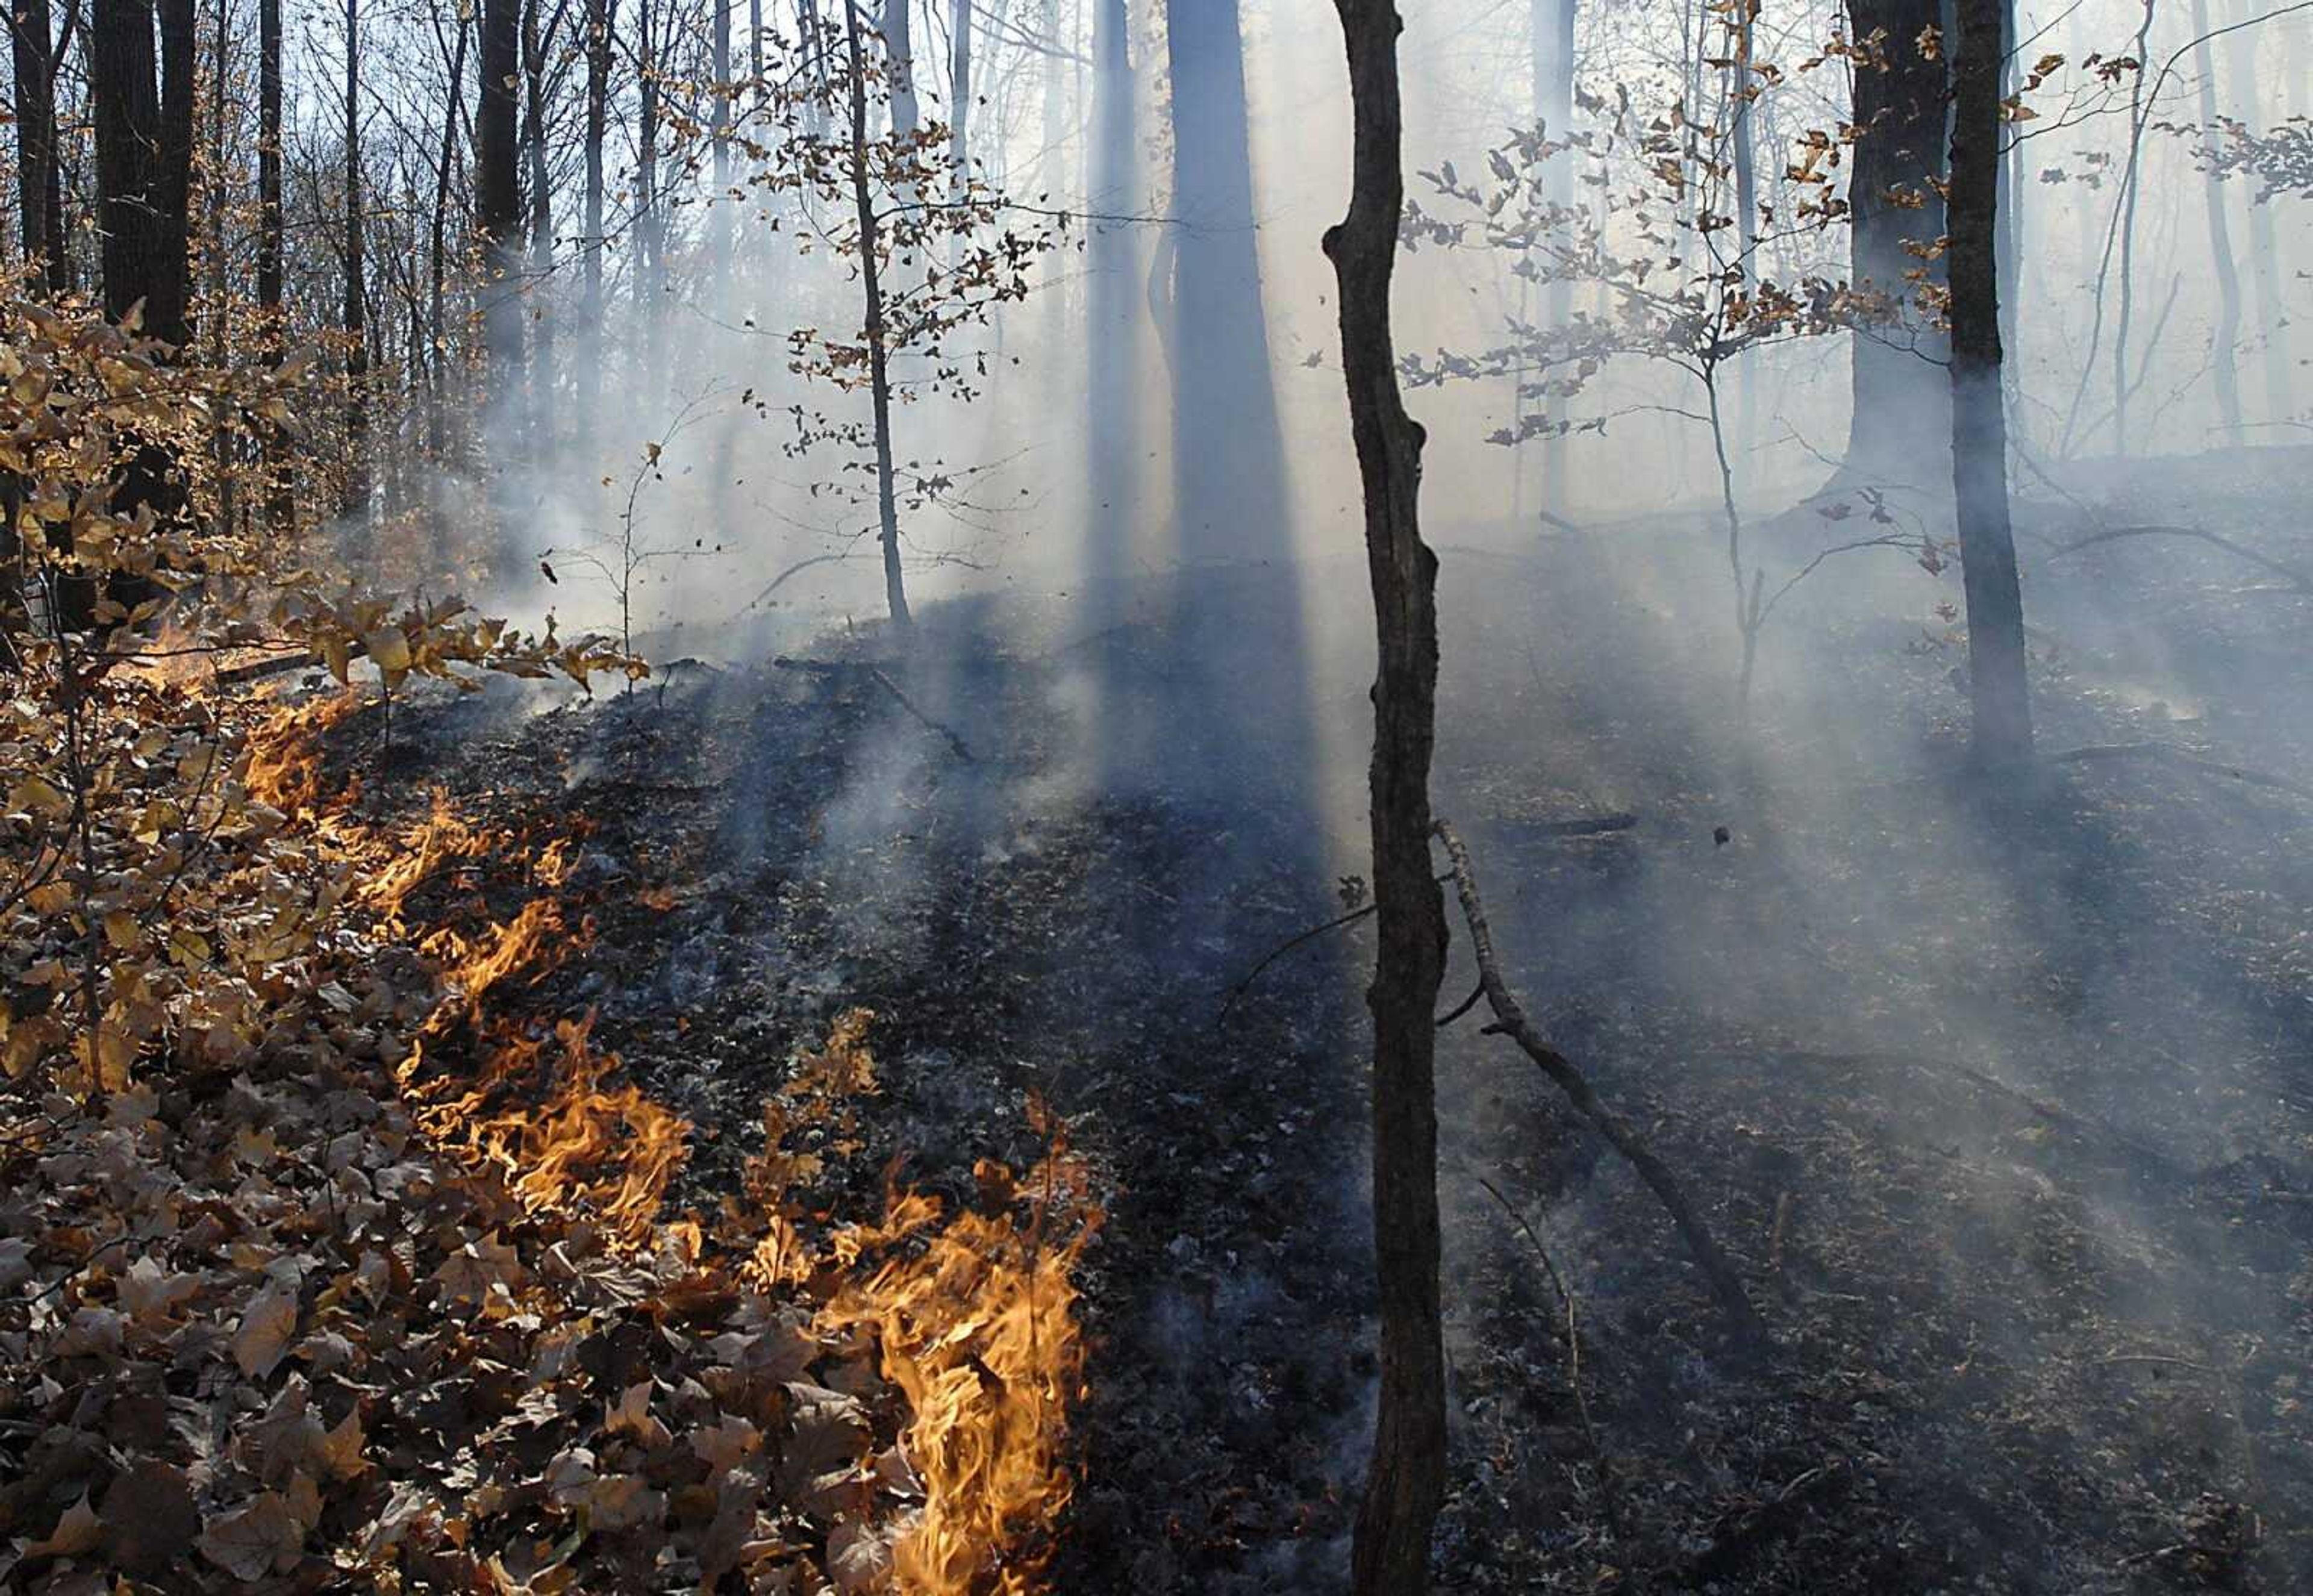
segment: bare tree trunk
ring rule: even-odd
[[[529,322],[531,342],[529,416],[533,450],[541,460],[554,456],[557,429],[555,334],[555,315],[547,289],[552,279],[555,242],[551,183],[547,154],[546,72],[556,46],[565,9],[558,4],[551,20],[541,30],[538,0],[525,0],[523,42],[525,94],[523,144],[527,168],[528,252],[532,285]]]
[[[1130,561],[1127,541],[1139,487],[1140,304],[1138,234],[1130,224],[1095,220],[1088,224],[1086,373],[1088,425],[1087,494],[1095,579],[1121,577]],[[1094,118],[1090,209],[1113,217],[1130,216],[1140,205],[1134,82],[1129,54],[1130,26],[1128,0],[1098,0],[1095,31]]]
[[[469,49],[472,16],[470,10],[461,7],[450,68],[451,101],[439,146],[431,222],[429,338],[433,376],[428,404],[428,449],[433,459],[440,463],[448,458],[448,357],[446,316],[447,228],[453,175],[462,119],[463,70]],[[279,0],[263,0],[264,4],[277,5]]]
[[[1943,339],[1912,309],[1915,292],[1906,276],[1945,232],[1944,203],[1939,192],[1946,169],[1947,87],[1943,63],[1923,57],[1916,43],[1923,30],[1942,24],[1942,0],[1847,0],[1852,34],[1860,39],[1885,30],[1886,69],[1855,61],[1852,119],[1861,132],[1851,152],[1851,274],[1854,281],[1895,299],[1904,310],[1899,323],[1851,333],[1850,434],[1842,475],[1864,483],[1910,482],[1927,487],[1944,474],[1935,460],[1950,431],[1950,387],[1936,370]]]
[[[483,0],[480,14],[475,181],[477,223],[484,250],[483,326],[493,417],[499,425],[512,425],[523,347],[521,190],[519,180],[515,86],[520,67],[521,0]]]
[[[347,470],[343,507],[348,514],[360,515],[365,509],[369,495],[367,453],[368,416],[368,362],[365,250],[366,222],[361,156],[362,142],[359,112],[359,0],[345,0],[346,59],[344,116],[345,159],[345,271],[342,325],[347,338]]]
[[[2243,417],[2238,391],[2237,347],[2240,336],[2242,297],[2238,269],[2233,256],[2227,211],[2227,184],[2212,175],[2203,180],[2209,241],[2218,296],[2218,313],[2212,335],[2212,373],[2219,411],[2229,445],[2243,443]],[[2203,127],[2214,127],[2217,115],[2214,79],[2216,67],[2214,46],[2204,41],[2200,49],[2199,114]],[[2194,36],[2204,36],[2211,31],[2206,0],[2193,0],[2191,13]]]
[[[1755,286],[1760,270],[1756,167],[1752,112],[1755,52],[1760,0],[1734,0],[1733,20],[1737,23],[1728,134],[1734,171],[1737,235],[1746,277]],[[1757,405],[1757,350],[1737,353],[1734,460],[1737,472],[1748,472]]]
[[[19,157],[18,184],[23,252],[28,262],[39,262],[39,279],[51,294],[62,295],[71,291],[70,262],[65,234],[61,173],[57,141],[55,82],[66,39],[52,40],[48,0],[18,0],[11,30]]]
[[[903,139],[918,131],[920,125],[919,105],[914,82],[911,30],[911,0],[884,0],[881,29],[887,57],[886,67],[893,131]]]
[[[209,180],[205,196],[207,254],[212,306],[208,327],[211,364],[217,370],[225,368],[232,333],[231,251],[227,241],[231,208],[227,169],[228,83],[232,55],[233,0],[216,0],[212,48],[215,66],[211,76]],[[229,534],[237,531],[236,435],[233,417],[221,408],[213,423],[211,440],[212,466],[217,481],[217,529]]]
[[[1417,506],[1424,431],[1403,412],[1396,380],[1389,296],[1403,206],[1402,121],[1395,43],[1402,26],[1392,0],[1335,0],[1346,44],[1353,105],[1353,177],[1349,214],[1324,240],[1337,276],[1344,374],[1364,499],[1364,526],[1379,652],[1371,772],[1371,837],[1379,950],[1368,1002],[1374,1017],[1373,1199],[1381,1329],[1381,1385],[1375,1450],[1356,1525],[1352,1566],[1358,1596],[1415,1596],[1427,1590],[1430,1534],[1444,1490],[1447,1440],[1439,1287],[1440,1235],[1436,1188],[1435,1008],[1447,943],[1442,897],[1430,864],[1429,777],[1434,742],[1438,641],[1435,601],[1437,558],[1421,539]]]
[[[949,151],[952,197],[961,204],[969,189],[971,180],[968,133],[972,87],[972,0],[954,0],[951,13],[951,57]],[[968,245],[964,234],[955,234],[950,239],[951,260],[960,259]],[[1055,64],[1046,61],[1048,73]]]
[[[582,289],[579,413],[576,423],[576,450],[579,460],[592,462],[594,434],[602,394],[604,287],[604,160],[616,0],[585,0],[586,65],[584,148],[584,277]]]
[[[1282,449],[1262,295],[1252,180],[1247,106],[1237,0],[1171,0],[1166,17],[1174,156],[1174,272],[1170,345],[1173,358],[1174,508],[1181,552],[1188,560],[1260,558],[1281,553],[1289,543],[1289,513],[1283,489]]]
[[[901,570],[890,414],[891,396],[879,265],[879,227],[872,198],[866,123],[866,80],[860,40],[860,23],[856,0],[846,0],[852,177],[859,234],[859,264],[866,313],[864,332],[868,349],[880,534],[888,609],[894,626],[904,630],[912,625]]]
[[[1570,135],[1574,107],[1575,39],[1579,0],[1531,0],[1529,21],[1533,93],[1536,116],[1553,142],[1566,139]],[[1540,441],[1541,502],[1544,509],[1562,509],[1564,438],[1547,434]],[[1561,273],[1544,285],[1541,298],[1544,328],[1552,329],[1565,327],[1571,312],[1572,282]],[[1546,164],[1543,176],[1545,199],[1552,207],[1572,207],[1575,162],[1560,158]],[[1522,490],[1525,474],[1520,470],[1516,486]]]
[[[638,196],[634,222],[635,241],[634,294],[643,351],[642,370],[646,379],[655,382],[660,368],[658,360],[662,281],[662,224],[658,207],[660,87],[654,25],[654,0],[638,0],[637,68],[638,78]]]
[[[2115,455],[2124,456],[2129,453],[2129,403],[2133,385],[2128,358],[2133,316],[2133,270],[2136,215],[2141,187],[2141,162],[2143,136],[2150,112],[2144,95],[2143,75],[2141,71],[2131,75],[2130,146],[2119,197],[2117,307],[2111,355],[2113,390],[2112,422]],[[2140,23],[2133,51],[2139,63],[2145,59],[2159,0],[2142,0]]]
[[[2250,267],[2256,292],[2257,326],[2262,329],[2263,355],[2260,362],[2267,421],[2281,421],[2293,415],[2292,369],[2287,352],[2286,327],[2290,315],[2282,298],[2273,206],[2252,199],[2247,206]],[[2255,29],[2243,28],[2228,34],[2229,99],[2240,119],[2250,127],[2264,127]],[[2262,8],[2245,7],[2245,16]]]
[[[284,247],[282,119],[282,17],[279,0],[259,0],[259,221],[256,259],[256,283],[260,342],[268,365],[277,365],[282,358],[286,333],[283,299]],[[263,440],[264,478],[263,517],[268,529],[279,534],[294,529],[295,509],[285,438],[277,428],[268,426]]]
[[[730,0],[712,0],[712,24],[710,40],[714,116],[711,130],[712,167],[715,187],[710,215],[713,227],[712,256],[718,291],[726,291],[732,254],[731,145],[733,115]]]
[[[161,78],[158,91],[161,115],[155,192],[165,211],[160,225],[161,256],[147,302],[146,329],[180,352],[192,342],[190,224],[197,96],[198,20],[194,0],[158,0]]]
[[[1960,39],[1954,67],[1955,94],[1948,194],[1948,276],[1956,504],[1966,601],[1974,753],[1979,763],[1998,764],[2029,757],[2032,745],[2023,617],[2008,491],[1997,263],[1997,197],[2003,126],[2000,70],[2004,0],[1956,0]]]

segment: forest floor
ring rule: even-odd
[[[1961,781],[1964,646],[1933,612],[1957,583],[1913,569],[1823,575],[1775,623],[1748,726],[1732,708],[1728,640],[1673,619],[1704,612],[1711,565],[1692,526],[1560,536],[1513,555],[1449,550],[1438,806],[1470,838],[1509,969],[1536,1019],[1680,1171],[1752,1286],[1772,1346],[1740,1357],[1651,1197],[1508,1047],[1458,1022],[1440,1057],[1456,1482],[1439,1541],[1443,1591],[2102,1591],[2303,1588],[2313,1553],[2313,1094],[2303,1084],[2313,1031],[2313,741],[2298,686],[2311,599],[2284,580],[2191,539],[2139,539],[2054,558],[2078,511],[2053,505],[2027,529],[2043,746],[2083,753],[1994,794]],[[330,733],[374,814],[418,813],[439,785],[466,811],[587,816],[572,886],[594,907],[594,938],[520,999],[540,1017],[596,1012],[596,1040],[697,1130],[677,1201],[711,1210],[760,1145],[761,1101],[841,1011],[865,1005],[884,1091],[859,1116],[862,1154],[826,1165],[828,1211],[872,1212],[888,1159],[921,1188],[967,1200],[977,1159],[1035,1162],[1031,1096],[1051,1104],[1092,1165],[1108,1219],[1080,1267],[1092,1353],[1075,1432],[1079,1483],[1050,1581],[1058,1592],[1334,1590],[1370,1417],[1359,930],[1302,945],[1236,990],[1264,954],[1341,910],[1343,771],[1318,795],[1285,776],[1305,756],[1280,723],[1219,715],[1159,626],[1033,612],[933,617],[922,655],[876,676],[874,636],[816,640],[818,668],[681,666],[625,694],[541,713],[509,692],[410,701]],[[2221,460],[2130,516],[2192,515],[2277,561],[2313,567],[2313,543],[2282,512],[2311,484],[2233,481]],[[1298,638],[1274,592],[1222,571],[1187,580],[1133,614],[1204,612],[1229,634]],[[1315,718],[1355,732],[1363,681],[1309,644]],[[1362,571],[1347,561],[1291,574],[1355,615]],[[1622,811],[1628,829],[1569,838],[1552,822]],[[1636,572],[1700,570],[1675,603]],[[1458,937],[1447,1001],[1471,984]]]

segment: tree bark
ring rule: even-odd
[[[2243,443],[2243,417],[2238,390],[2237,347],[2240,337],[2242,296],[2238,267],[2233,255],[2227,209],[2227,183],[2212,175],[2202,178],[2212,271],[2218,295],[2218,313],[2212,333],[2212,373],[2217,403],[2228,445]],[[2199,116],[2203,127],[2216,127],[2215,48],[2204,40],[2200,48]],[[2211,31],[2207,0],[2192,0],[2191,15],[2194,36],[2204,36]]]
[[[2294,415],[2292,373],[2286,333],[2289,316],[2281,282],[2273,206],[2251,199],[2247,206],[2250,268],[2256,293],[2257,322],[2262,333],[2263,355],[2260,363],[2267,422],[2282,421]],[[2228,98],[2239,119],[2251,127],[2265,127],[2257,73],[2256,28],[2237,28],[2226,37],[2229,72]],[[2254,15],[2262,7],[2244,6],[2243,16]]]
[[[1402,25],[1392,0],[1336,0],[1347,52],[1353,107],[1353,178],[1348,215],[1324,240],[1337,281],[1343,369],[1364,501],[1364,526],[1378,647],[1369,814],[1379,948],[1368,1003],[1374,1017],[1373,1205],[1381,1332],[1381,1389],[1375,1448],[1353,1537],[1353,1587],[1359,1596],[1413,1596],[1427,1589],[1430,1535],[1444,1491],[1447,1440],[1439,1285],[1439,1223],[1436,1189],[1435,1009],[1447,944],[1442,898],[1430,864],[1429,776],[1434,743],[1438,645],[1435,596],[1437,559],[1420,534],[1418,501],[1424,431],[1403,411],[1396,380],[1389,297],[1403,207],[1402,120],[1395,42]]]
[[[637,70],[638,78],[638,196],[634,223],[635,244],[634,290],[646,380],[656,384],[663,288],[663,226],[658,206],[660,92],[653,0],[638,0]]]
[[[346,62],[344,104],[345,238],[342,327],[346,338],[347,467],[343,508],[347,514],[359,516],[368,502],[368,359],[365,249],[366,223],[361,157],[362,143],[358,101],[360,79],[359,0],[345,0]]]
[[[1956,0],[1959,36],[1954,68],[1955,99],[1950,152],[1948,266],[1950,285],[1952,441],[1956,501],[1967,614],[1974,756],[1987,766],[2028,758],[2032,741],[2020,588],[2010,521],[1999,318],[1997,197],[2003,133],[2000,72],[2004,0]]]
[[[57,154],[55,85],[64,42],[52,39],[48,0],[15,0],[12,42],[19,164],[18,183],[23,254],[28,263],[37,263],[38,279],[52,295],[69,294],[72,283],[65,229],[60,161]]]
[[[483,328],[492,407],[497,422],[510,424],[523,350],[521,192],[519,180],[515,83],[520,68],[521,0],[482,0],[478,67],[475,182],[477,223],[484,250]]]
[[[524,0],[523,42],[525,101],[523,139],[527,181],[528,259],[532,282],[541,289],[552,280],[555,241],[551,181],[547,152],[547,67],[554,53],[565,10],[558,3],[551,20],[541,26],[540,0]],[[534,454],[543,460],[554,457],[557,434],[555,318],[550,296],[541,292],[530,295],[529,422]]]
[[[584,258],[582,291],[579,414],[576,422],[577,458],[592,460],[594,434],[602,394],[604,287],[604,145],[607,130],[616,0],[585,0],[586,66],[584,146]]]
[[[282,16],[279,0],[259,0],[259,219],[256,259],[256,284],[259,344],[268,366],[278,366],[286,346],[284,276]],[[280,429],[268,425],[263,437],[263,519],[270,531],[286,533],[293,529],[295,510],[285,439]]]
[[[1092,574],[1095,581],[1121,578],[1130,563],[1129,539],[1141,445],[1139,415],[1140,300],[1138,232],[1131,224],[1095,220],[1088,222],[1086,359],[1087,365],[1087,492]],[[1131,215],[1140,204],[1133,75],[1129,54],[1130,28],[1128,0],[1099,0],[1095,26],[1094,127],[1090,209],[1112,216]]]
[[[1166,22],[1174,147],[1174,215],[1177,220],[1170,345],[1173,376],[1174,513],[1181,554],[1186,561],[1256,558],[1284,552],[1289,543],[1289,516],[1282,484],[1282,449],[1263,304],[1252,180],[1247,106],[1237,0],[1171,0]]]
[[[846,0],[852,180],[859,234],[859,266],[865,305],[865,337],[868,352],[880,538],[888,609],[893,625],[903,631],[912,626],[901,562],[891,423],[891,397],[879,259],[880,235],[872,194],[866,122],[866,83],[857,0]]]
[[[920,126],[919,104],[914,83],[911,27],[911,0],[884,0],[881,30],[886,52],[892,131],[904,140],[916,133]]]
[[[471,11],[461,6],[450,65],[451,101],[438,151],[430,240],[429,338],[433,377],[427,413],[428,450],[435,462],[445,461],[449,453],[446,300],[448,214],[462,118],[463,69],[471,38]]]
[[[719,289],[728,288],[724,280],[730,267],[733,244],[731,185],[732,92],[731,20],[730,0],[712,0],[712,25],[710,38],[710,66],[714,81],[711,149],[715,192],[712,199],[713,259]]]
[[[1916,288],[1906,274],[1927,266],[1913,250],[1930,250],[1945,231],[1944,204],[1936,192],[1946,173],[1947,84],[1943,63],[1923,57],[1915,42],[1924,29],[1942,23],[1944,0],[1847,0],[1851,30],[1859,40],[1883,32],[1886,68],[1855,63],[1852,119],[1861,132],[1851,153],[1851,279],[1889,296],[1904,309],[1901,321],[1851,334],[1851,425],[1842,475],[1863,483],[1910,482],[1927,487],[1942,475],[1937,458],[1950,430],[1950,387],[1937,369],[1943,341],[1913,310]],[[1922,439],[1938,441],[1923,460]],[[1923,202],[1914,207],[1890,196]]]

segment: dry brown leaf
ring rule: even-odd
[[[297,1293],[295,1288],[277,1279],[268,1283],[244,1311],[232,1346],[235,1360],[246,1377],[259,1380],[266,1378],[280,1363],[297,1326]]]

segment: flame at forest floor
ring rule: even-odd
[[[638,1258],[673,1246],[700,1282],[817,1296],[811,1333],[826,1345],[867,1346],[894,1394],[895,1457],[921,1504],[870,1527],[886,1588],[929,1596],[1032,1592],[1050,1548],[1049,1527],[1072,1495],[1067,1431],[1085,1361],[1075,1275],[1100,1218],[1084,1164],[1039,1105],[1031,1109],[1046,1153],[1024,1180],[989,1160],[980,1165],[981,1205],[950,1214],[936,1197],[891,1186],[877,1221],[835,1227],[803,1197],[825,1161],[856,1154],[857,1105],[879,1090],[863,1011],[847,1013],[765,1106],[766,1148],[718,1225],[666,1215],[668,1195],[690,1155],[693,1126],[619,1074],[620,1058],[594,1045],[594,1015],[542,1014],[532,992],[593,943],[596,921],[572,881],[580,822],[543,815],[513,826],[465,811],[444,788],[432,789],[422,814],[390,820],[356,811],[356,783],[330,794],[327,736],[360,708],[355,694],[276,708],[254,738],[247,780],[253,797],[309,822],[354,879],[349,896],[378,926],[436,962],[445,990],[396,1074],[417,1121],[436,1145],[494,1180],[541,1221],[581,1224]],[[524,893],[520,908],[502,919],[488,912],[489,886]],[[662,911],[676,898],[662,884],[632,892],[635,902]]]

